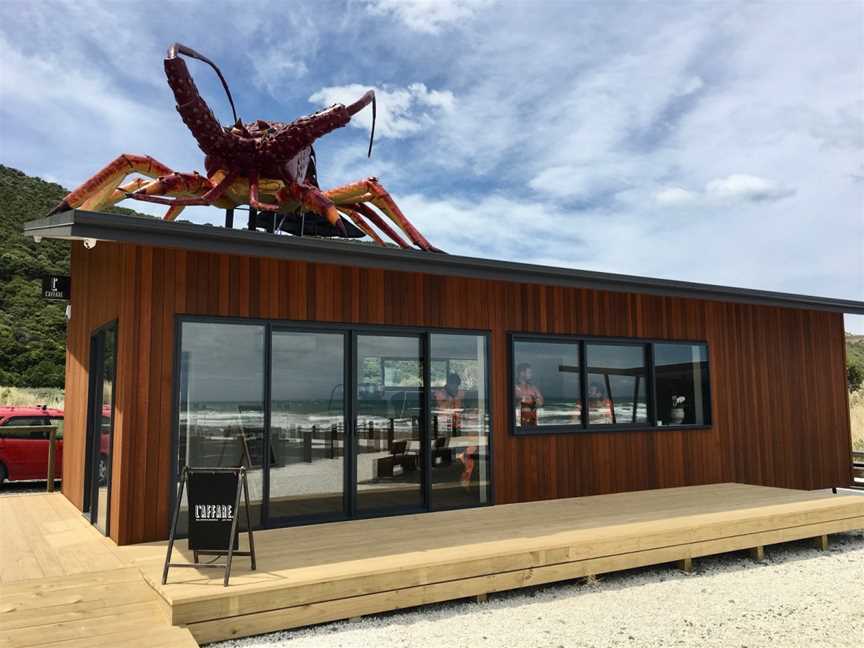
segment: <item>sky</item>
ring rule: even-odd
[[[367,110],[316,143],[320,184],[324,189],[376,175],[430,242],[450,253],[611,272],[864,300],[864,3],[857,1],[783,2],[547,2],[523,0],[365,0],[298,2],[61,2],[4,0],[0,5],[0,162],[73,188],[121,152],[150,155],[179,171],[203,170],[203,155],[177,115],[161,64],[168,46],[177,40],[217,61],[228,80],[242,119],[292,120],[335,102],[348,103],[373,87],[379,99],[373,158],[365,157],[372,112]],[[222,123],[231,122],[230,107],[211,69],[194,61],[189,68]],[[219,223],[222,212],[200,208],[183,212],[188,221]],[[846,317],[846,329],[864,335],[864,317]]]

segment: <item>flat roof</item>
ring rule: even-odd
[[[864,314],[864,301],[785,293],[673,280],[538,265],[377,246],[348,241],[284,235],[184,222],[167,222],[155,217],[122,215],[76,210],[28,222],[24,226],[24,233],[34,237],[75,240],[90,239],[210,252],[434,274],[634,293],[681,297],[858,314]]]

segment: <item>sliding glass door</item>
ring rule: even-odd
[[[401,510],[420,510],[424,501],[425,453],[423,449],[426,403],[421,335],[401,335],[362,333],[355,336],[356,361],[354,446],[356,455],[355,485],[356,489],[356,513],[361,514],[395,512]]]
[[[491,443],[487,335],[473,333],[279,323],[264,320],[182,318],[179,326],[176,425],[177,477],[184,466],[246,466],[249,477],[253,525],[264,527],[491,504]],[[184,533],[187,512],[181,509],[179,533]]]
[[[271,348],[269,505],[268,514],[271,521],[301,517],[344,517],[346,510],[345,493],[345,428],[346,334],[342,332],[319,332],[273,328]]]

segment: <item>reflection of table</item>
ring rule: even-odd
[[[375,473],[377,478],[387,477],[391,478],[395,476],[395,469],[398,465],[404,472],[412,472],[417,470],[419,456],[417,453],[408,451],[408,440],[402,440],[393,442],[391,449],[391,455],[380,458],[375,461]]]

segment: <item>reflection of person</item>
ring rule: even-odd
[[[461,388],[461,378],[456,372],[449,372],[447,376],[446,383],[443,388],[435,390],[433,394],[436,410],[449,415],[451,422],[451,430],[455,433],[461,429],[461,415],[463,407],[464,392]]]
[[[464,488],[468,489],[471,483],[471,479],[474,471],[475,463],[475,459],[477,452],[477,445],[466,446],[463,452],[457,455],[458,460],[462,462],[463,466],[463,470],[460,479],[460,483]]]
[[[522,363],[517,366],[516,379],[514,387],[514,393],[515,401],[519,407],[520,426],[536,426],[538,422],[538,409],[543,407],[544,401],[542,393],[533,383],[533,369],[529,363]]]
[[[590,421],[603,423],[613,421],[612,403],[610,399],[604,397],[604,391],[598,383],[590,383],[588,393],[588,404]]]

